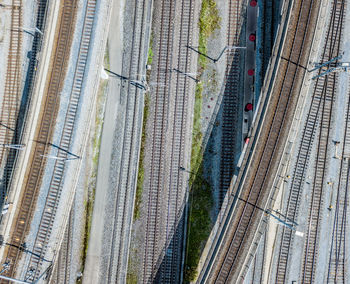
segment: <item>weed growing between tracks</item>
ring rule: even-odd
[[[137,182],[137,183],[134,212],[134,220],[138,219],[140,216],[140,209],[142,197],[143,188],[144,174],[144,150],[146,142],[146,127],[147,121],[149,114],[149,110],[150,98],[148,93],[145,94],[144,107],[144,113],[142,131],[141,145],[139,162],[139,166]]]
[[[94,204],[96,184],[97,170],[98,166],[99,154],[100,147],[103,122],[106,99],[106,93],[107,89],[108,81],[102,80],[99,87],[97,98],[96,107],[96,111],[94,127],[94,131],[92,139],[92,163],[90,171],[90,176],[87,187],[88,189],[87,199],[84,204],[85,208],[85,222],[83,234],[83,243],[81,255],[81,270],[83,273],[88,249],[88,244],[90,235],[92,216]],[[109,69],[109,62],[108,45],[104,59],[104,63],[105,67]],[[82,279],[78,279],[76,284],[82,283]]]
[[[140,265],[139,260],[131,257],[137,255],[137,251],[133,251],[132,253],[130,252],[129,251],[128,266],[126,280],[126,284],[137,284],[138,282],[138,273],[136,268]]]
[[[199,51],[204,54],[207,54],[207,43],[208,39],[211,35],[216,29],[220,28],[221,19],[219,15],[219,12],[216,6],[216,2],[213,0],[203,0],[200,14],[199,23]],[[200,54],[198,63],[201,72],[205,68],[207,64],[208,59]]]
[[[150,36],[150,41],[149,45],[148,54],[147,65],[151,65],[153,61],[153,57],[154,55],[152,47],[153,45],[153,31]]]
[[[146,127],[149,114],[150,98],[150,94],[146,91],[144,101],[144,111],[143,116],[142,131],[139,162],[137,181],[134,210],[133,215],[133,221],[139,219],[140,215],[140,210],[142,199],[143,188],[144,176],[144,162],[146,139]],[[137,255],[137,251],[129,252],[129,254],[126,281],[127,284],[137,284],[138,282],[137,268],[139,264],[138,260],[133,256]],[[151,33],[149,46],[148,53],[147,64],[151,65],[153,61],[153,52],[152,48],[153,42],[153,33]],[[146,79],[149,83],[150,75],[150,70],[146,70]]]
[[[142,198],[143,187],[144,175],[144,152],[146,141],[146,126],[149,114],[150,97],[149,92],[145,93],[144,106],[143,122],[142,129],[142,134],[140,150],[139,165],[136,190],[135,203],[133,218],[134,221],[140,217],[140,209]],[[152,48],[153,42],[153,33],[151,33],[149,47],[148,52],[147,65],[151,65],[153,61],[153,52]],[[150,73],[149,69],[146,74],[146,80],[149,81]]]
[[[197,268],[201,254],[211,230],[212,225],[212,221],[210,217],[210,212],[213,205],[213,200],[210,183],[203,177],[203,156],[202,145],[203,135],[201,131],[201,116],[203,100],[202,101],[203,83],[198,83],[196,87],[195,98],[194,115],[192,141],[191,162],[191,172],[190,185],[191,188],[189,202],[189,209],[187,243],[185,266],[185,273],[184,278],[185,282],[194,281],[198,275]],[[207,43],[208,39],[216,29],[220,28],[220,20],[219,13],[214,0],[203,0],[200,13],[199,26],[199,51],[204,54],[207,54]],[[200,55],[198,61],[198,67],[200,74],[207,66],[207,57]]]

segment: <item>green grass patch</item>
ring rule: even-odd
[[[141,145],[139,162],[139,166],[137,182],[135,201],[134,214],[134,220],[138,219],[140,216],[140,209],[142,198],[143,187],[144,177],[144,158],[145,154],[146,134],[146,127],[149,114],[149,112],[150,98],[148,93],[145,94],[144,107],[144,112],[143,123],[142,132]]]
[[[213,205],[213,199],[210,185],[203,175],[203,156],[202,145],[203,135],[201,131],[201,122],[203,83],[198,83],[196,87],[195,96],[194,116],[192,140],[191,161],[191,171],[190,186],[191,188],[189,202],[189,212],[186,256],[185,265],[185,273],[184,278],[185,282],[195,281],[198,273],[197,268],[202,251],[209,236],[212,226],[212,222],[210,216],[210,212]],[[199,26],[199,51],[204,54],[208,54],[207,45],[208,39],[216,29],[220,27],[221,18],[219,17],[219,13],[214,0],[203,0],[200,13]],[[200,54],[198,61],[198,65],[199,73],[202,73],[207,66],[207,58]]]
[[[128,267],[126,279],[126,284],[137,284],[138,282],[138,278],[137,273],[133,271],[130,257],[129,255],[128,266]]]
[[[200,13],[199,24],[199,50],[201,53],[208,54],[207,45],[208,39],[213,32],[220,27],[221,17],[219,16],[219,12],[216,6],[216,2],[213,0],[203,0],[201,9]],[[208,58],[201,55],[199,57],[199,63],[200,69],[205,69],[207,62]]]
[[[213,206],[213,202],[211,188],[208,182],[203,177],[203,165],[201,165],[197,172],[196,179],[192,182],[189,205],[190,206],[189,215],[188,234],[185,269],[185,273],[184,278],[185,282],[194,281],[197,277],[198,272],[197,269],[198,264],[201,254],[211,230],[212,226],[210,215],[210,210]]]
[[[93,190],[89,195],[87,200],[85,203],[85,215],[86,213],[85,220],[84,234],[83,247],[83,251],[81,259],[82,261],[82,272],[84,269],[84,267],[88,249],[88,244],[90,235],[91,227],[92,215],[94,202],[95,194],[95,190]],[[82,283],[77,281],[83,280],[81,279],[80,279],[76,281],[78,282],[76,283]]]
[[[150,40],[148,52],[147,64],[150,65],[151,65],[153,61],[153,57],[154,55],[152,47],[153,45],[153,33],[151,33],[150,38]]]
[[[185,273],[184,278],[185,282],[195,281],[197,275],[197,268],[201,254],[212,227],[211,222],[210,213],[213,203],[211,188],[208,182],[203,176],[203,161],[202,142],[203,136],[201,130],[201,120],[202,98],[203,85],[199,83],[196,88],[195,98],[194,116],[191,158],[191,173],[195,173],[190,175],[190,189],[191,187],[189,202],[189,216],[188,223],[187,246],[185,265]]]

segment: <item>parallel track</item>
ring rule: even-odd
[[[59,39],[57,43],[53,61],[53,65],[43,110],[42,111],[41,122],[38,133],[35,140],[37,141],[32,156],[32,160],[30,168],[27,174],[27,178],[23,192],[22,199],[18,207],[18,214],[11,235],[10,243],[16,246],[10,246],[8,250],[6,260],[11,262],[11,266],[7,273],[9,275],[14,275],[16,271],[16,264],[21,255],[21,251],[17,247],[21,246],[25,239],[35,207],[41,183],[41,179],[45,165],[45,160],[44,156],[48,153],[48,144],[51,139],[53,128],[54,128],[59,99],[59,93],[62,87],[65,69],[66,69],[69,53],[70,42],[75,14],[74,1],[66,1],[62,13],[61,23],[59,33]]]
[[[111,222],[112,230],[109,251],[109,255],[106,270],[106,283],[123,282],[126,274],[129,249],[131,218],[130,209],[135,194],[137,171],[135,163],[138,157],[138,153],[141,131],[141,123],[144,91],[131,84],[127,84],[126,90],[122,90],[120,96],[125,97],[126,101],[124,120],[124,129],[122,141],[121,159],[117,173],[117,179],[115,191],[115,196],[112,197],[114,201],[114,217]],[[144,46],[147,37],[146,32],[147,21],[146,12],[149,8],[150,1],[146,0],[135,0],[133,4],[132,33],[130,45],[130,59],[126,60],[122,69],[126,77],[136,81],[143,81],[145,70]]]
[[[314,175],[311,205],[308,218],[308,229],[306,233],[306,240],[304,256],[304,261],[302,269],[302,283],[314,283],[316,274],[315,273],[318,253],[319,233],[319,225],[321,221],[321,207],[323,203],[323,193],[328,160],[328,147],[330,140],[331,119],[333,107],[334,98],[337,88],[337,73],[332,73],[326,77],[325,89],[330,89],[330,97],[327,98],[328,92],[324,94],[324,99],[322,113],[322,117],[320,120],[320,131],[316,159],[316,165]],[[339,55],[341,36],[343,28],[344,13],[345,7],[344,9],[345,0],[343,1],[335,1],[334,4],[335,8],[334,17],[334,21],[332,25],[333,48],[330,48],[330,52],[329,59]]]
[[[292,9],[292,16],[294,20],[290,22],[282,51],[278,78],[282,79],[274,81],[274,87],[270,97],[269,103],[264,122],[258,129],[262,129],[258,137],[254,137],[253,146],[259,138],[259,143],[248,169],[243,188],[234,210],[229,207],[223,226],[226,230],[219,234],[220,247],[216,246],[212,256],[208,261],[208,265],[203,273],[203,280],[209,278],[211,282],[224,283],[228,281],[240,282],[244,276],[240,268],[246,257],[244,250],[250,247],[254,232],[262,215],[262,211],[255,206],[265,208],[271,184],[271,180],[281,155],[281,150],[286,140],[288,130],[300,90],[303,77],[306,71],[305,67],[308,61],[312,37],[317,18],[319,3],[311,1],[294,1]],[[241,186],[240,180],[236,186]],[[246,155],[252,156],[251,152]]]
[[[170,173],[168,179],[168,213],[166,227],[166,252],[160,268],[160,274],[156,279],[157,282],[166,283],[178,283],[182,280],[178,272],[181,268],[183,255],[183,248],[184,228],[186,220],[184,220],[184,194],[183,190],[186,186],[187,181],[182,172],[178,170],[184,163],[187,127],[186,126],[189,119],[187,110],[189,106],[190,95],[189,86],[191,79],[181,74],[177,74],[175,84],[175,98],[174,113],[172,114],[173,128],[170,138],[171,144],[171,156]],[[184,50],[184,46],[192,44],[192,31],[194,15],[194,10],[195,0],[186,0],[182,2],[180,34],[177,46],[180,55],[174,65],[176,69],[189,74],[191,65],[189,48]]]
[[[57,152],[57,158],[55,163],[47,197],[46,198],[45,208],[41,217],[41,219],[33,249],[34,254],[31,255],[28,267],[27,278],[31,280],[33,276],[33,280],[40,275],[41,268],[51,234],[52,227],[54,222],[62,190],[63,177],[65,173],[65,159],[70,159],[75,158],[68,154],[70,150],[77,112],[82,89],[89,49],[95,15],[96,5],[96,0],[88,0],[85,15],[78,57],[69,101],[63,129],[60,140],[59,149]],[[35,269],[35,274],[30,274],[29,269],[33,268]],[[67,50],[67,56],[69,56],[69,52]]]
[[[60,250],[58,255],[56,268],[53,274],[52,281],[54,283],[60,284],[61,283],[70,283],[70,279],[72,270],[71,263],[72,265],[72,250],[73,236],[74,216],[73,209],[70,214],[66,230],[64,234],[63,241],[61,245]]]
[[[12,0],[11,11],[11,20],[10,35],[9,52],[7,62],[7,67],[4,92],[2,97],[0,119],[0,164],[1,168],[5,168],[6,173],[9,169],[5,164],[10,162],[12,164],[15,157],[15,151],[11,151],[7,146],[8,144],[12,144],[17,134],[17,121],[21,99],[22,69],[21,71],[22,63],[22,36],[23,32],[22,21],[22,0]],[[4,186],[7,187],[8,181],[6,178]],[[7,161],[9,159],[12,161]]]
[[[319,123],[320,117],[324,111],[328,114],[324,119],[329,120],[329,103],[333,98],[334,90],[333,74],[329,79],[327,84],[327,77],[322,77],[318,78],[315,83],[314,92],[304,128],[298,154],[296,168],[295,166],[286,212],[286,217],[290,220],[296,221],[300,204],[300,200],[310,155],[311,150]],[[282,232],[282,236],[276,274],[276,283],[284,283],[286,280],[286,274],[288,263],[289,253],[292,245],[293,237],[293,233],[289,228],[283,227]],[[340,23],[336,21],[335,15],[336,11],[335,6],[332,12],[331,22],[327,32],[324,52],[322,56],[322,62],[325,62],[333,58],[338,51],[336,50],[339,43],[339,38],[340,33],[335,32]],[[322,71],[320,69],[318,73],[319,75]]]
[[[36,74],[36,70],[38,66],[38,62],[37,58],[42,46],[42,41],[43,37],[40,33],[36,32],[33,39],[28,67],[26,73],[26,78],[23,90],[17,123],[12,143],[17,144],[21,144],[23,133],[23,129],[25,129],[27,114],[29,107],[31,101],[35,78]],[[4,168],[3,181],[4,182],[3,186],[4,190],[2,194],[7,195],[9,190],[11,187],[13,169],[15,169],[18,155],[18,149],[10,148],[6,161],[6,164]],[[45,34],[45,23],[47,14],[47,0],[39,0],[36,13],[36,27]]]
[[[186,145],[188,137],[188,109],[190,98],[189,92],[191,79],[183,74],[191,72],[191,52],[186,46],[192,44],[192,36],[195,1],[191,0],[183,0],[179,1],[161,1],[160,36],[157,45],[157,71],[151,76],[156,78],[156,84],[152,94],[154,98],[153,111],[154,115],[151,124],[152,131],[149,136],[152,148],[150,165],[148,174],[149,178],[146,186],[148,194],[146,234],[145,247],[143,253],[143,269],[142,282],[177,283],[181,281],[181,276],[183,252],[183,242],[185,221],[183,217],[186,180],[180,168],[184,166],[184,157],[186,153]],[[176,37],[176,30],[174,20],[175,10],[179,11],[178,23],[180,28]],[[179,56],[174,58],[174,53]]]
[[[220,208],[224,199],[232,178],[234,172],[235,160],[235,156],[237,149],[237,144],[240,139],[237,139],[237,125],[239,125],[239,113],[242,108],[240,104],[242,101],[240,91],[241,87],[239,82],[244,78],[240,73],[240,66],[242,57],[238,48],[227,53],[227,62],[225,74],[225,87],[222,104],[223,111],[222,116],[222,139],[220,169],[220,183],[219,200]],[[228,13],[227,46],[239,46],[240,42],[242,21],[242,11],[243,1],[235,0],[230,0],[228,4]]]
[[[166,141],[165,129],[167,128],[167,120],[169,104],[169,98],[165,94],[170,93],[170,87],[171,73],[166,71],[171,70],[172,64],[172,58],[171,53],[173,46],[174,22],[170,19],[174,18],[175,8],[176,1],[160,1],[161,9],[160,35],[157,52],[156,50],[157,58],[158,71],[156,75],[156,84],[154,90],[154,108],[153,110],[155,119],[152,123],[152,131],[149,135],[151,136],[152,144],[149,179],[149,183],[146,185],[148,193],[148,202],[145,246],[143,258],[143,272],[142,279],[143,283],[147,283],[155,278],[157,270],[156,264],[162,249],[159,243],[161,236],[160,219],[161,221],[161,209],[159,205],[162,201],[160,187],[165,183],[163,173],[165,169]]]
[[[345,121],[345,130],[343,140],[343,145],[341,153],[341,163],[338,184],[336,194],[337,194],[336,199],[334,221],[333,225],[331,246],[329,256],[327,283],[346,283],[346,267],[347,263],[346,242],[346,236],[348,232],[347,218],[349,198],[350,168],[350,107],[349,94],[348,96],[347,107]]]

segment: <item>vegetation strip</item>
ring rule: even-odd
[[[87,185],[87,199],[84,204],[85,208],[85,222],[83,234],[83,242],[81,256],[81,271],[83,272],[88,249],[88,244],[90,235],[92,218],[95,197],[96,183],[98,165],[99,159],[102,130],[103,126],[104,118],[104,114],[107,92],[108,81],[103,79],[100,83],[97,99],[96,113],[95,118],[95,128],[94,135],[92,139],[92,166],[90,170],[90,181]],[[109,69],[109,59],[108,46],[107,44],[104,60],[105,67]],[[82,283],[82,278],[77,279],[77,283]]]
[[[150,94],[146,91],[144,101],[144,107],[142,129],[141,144],[140,148],[140,152],[138,173],[136,190],[134,211],[133,218],[134,222],[135,221],[140,218],[140,208],[142,200],[143,187],[144,177],[144,162],[146,139],[146,127],[149,114],[150,98]],[[134,268],[138,266],[137,260],[133,259],[133,255],[137,255],[137,252],[129,252],[128,267],[127,271],[126,284],[138,284],[138,278],[137,273]],[[153,52],[152,48],[153,42],[153,33],[151,33],[149,47],[148,52],[147,65],[151,65],[153,60]],[[146,79],[149,83],[150,74],[150,70],[146,70]]]
[[[184,282],[194,281],[197,277],[198,272],[197,268],[201,254],[211,230],[212,224],[210,217],[210,213],[213,203],[211,188],[209,183],[203,176],[203,159],[202,142],[203,136],[201,132],[201,120],[203,83],[198,83],[196,87],[192,143],[191,164],[191,168],[189,208],[187,243]],[[207,45],[208,39],[216,29],[220,28],[220,20],[219,13],[214,0],[203,0],[200,13],[199,26],[199,52],[203,54],[207,54]],[[201,75],[206,68],[208,59],[204,56],[200,55],[198,61],[198,68]]]
[[[139,162],[139,166],[137,182],[137,183],[134,212],[134,220],[138,219],[140,216],[140,209],[142,197],[143,188],[144,174],[144,150],[146,142],[146,126],[149,113],[149,107],[150,101],[149,94],[147,93],[145,94],[144,107],[144,112],[142,132],[141,145]]]

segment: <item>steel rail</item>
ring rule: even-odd
[[[327,283],[334,283],[341,282],[345,283],[346,269],[346,249],[345,244],[346,234],[348,230],[347,221],[348,196],[350,177],[350,170],[349,157],[346,156],[350,154],[350,106],[349,95],[348,97],[345,121],[345,129],[343,139],[343,145],[341,155],[340,173],[339,175],[337,189],[337,194],[334,219],[333,223],[332,238],[329,256],[327,279]]]
[[[43,156],[47,153],[48,149],[47,144],[51,137],[55,121],[59,98],[58,95],[62,85],[67,58],[66,54],[70,44],[70,37],[72,30],[71,24],[74,17],[74,10],[72,1],[66,1],[71,3],[64,6],[62,13],[62,18],[59,33],[59,39],[56,48],[53,67],[47,90],[47,96],[43,105],[43,109],[38,134],[36,137],[37,142],[33,153],[31,165],[28,171],[27,179],[23,191],[23,195],[19,205],[17,218],[10,238],[10,242],[13,246],[8,248],[6,259],[11,262],[11,266],[7,274],[13,276],[16,270],[15,266],[22,252],[14,246],[21,247],[23,243],[29,228],[40,187],[42,174],[45,164],[45,160]]]
[[[148,207],[146,227],[145,248],[143,258],[143,269],[142,282],[147,283],[155,278],[157,269],[156,264],[157,262],[156,257],[159,253],[159,232],[160,210],[158,203],[161,201],[159,188],[163,181],[162,170],[164,169],[165,141],[166,138],[164,129],[167,127],[167,118],[168,98],[163,94],[170,93],[170,87],[171,73],[166,71],[171,70],[171,52],[173,45],[173,37],[174,25],[171,20],[174,15],[176,1],[161,1],[160,35],[157,53],[158,53],[157,63],[158,65],[158,71],[156,74],[156,80],[157,84],[153,93],[162,95],[155,95],[154,100],[154,116],[157,118],[154,123],[150,134],[152,141],[151,156],[150,179],[147,185],[148,189]]]
[[[63,128],[57,153],[57,157],[62,159],[56,159],[52,174],[48,193],[46,197],[45,206],[42,214],[33,249],[34,254],[30,256],[26,277],[34,281],[40,274],[44,256],[47,250],[47,246],[50,238],[52,229],[61,195],[63,179],[65,172],[65,163],[68,156],[73,135],[80,98],[87,61],[96,8],[96,0],[88,0],[85,13],[82,34],[80,41],[80,47],[72,85],[71,94],[69,100]],[[35,273],[30,273],[29,269],[35,269]],[[69,51],[66,55],[69,56]],[[74,19],[72,23],[74,26]]]
[[[126,201],[130,190],[135,189],[135,175],[132,161],[134,150],[137,146],[140,131],[138,131],[138,120],[140,104],[143,104],[143,91],[129,83],[126,91],[127,97],[125,119],[126,124],[123,136],[123,148],[121,160],[121,167],[119,173],[118,187],[115,189],[120,192],[117,195],[115,205],[115,217],[112,222],[112,228],[111,251],[107,266],[107,283],[122,281],[118,278],[125,274],[123,267],[128,256],[123,255],[124,251],[128,252],[129,246],[129,232],[125,227],[131,222],[125,217],[128,215],[123,213],[128,211],[127,205],[130,204]],[[131,47],[131,58],[129,63],[128,78],[139,81],[143,80],[141,72],[143,72],[143,67],[146,63],[141,60],[141,56],[144,51],[142,47],[145,35],[145,13],[147,0],[136,0],[133,15],[133,33]],[[123,188],[125,188],[125,193],[121,193]]]
[[[17,123],[21,100],[22,78],[22,35],[23,31],[22,6],[22,0],[12,0],[11,9],[11,21],[9,47],[9,52],[7,60],[4,94],[3,92],[1,103],[0,122],[0,143],[1,145],[14,143],[14,139],[16,139],[18,134]],[[8,179],[9,172],[12,170],[10,168],[14,161],[16,150],[0,146],[0,164],[4,171],[5,180],[3,181],[5,189],[1,198],[6,200]]]
[[[304,261],[302,269],[302,283],[313,283],[315,279],[315,270],[317,259],[318,251],[317,249],[319,237],[319,225],[321,221],[321,217],[320,210],[322,202],[324,183],[324,179],[326,174],[328,146],[330,131],[331,117],[333,109],[334,97],[336,92],[337,80],[338,74],[334,73],[327,76],[325,80],[324,90],[330,89],[330,95],[328,98],[326,91],[323,97],[323,106],[322,113],[316,158],[316,164],[314,176],[311,204],[308,223],[309,223],[306,238],[306,243],[304,255]],[[340,9],[340,16],[337,18],[337,10],[335,10],[335,22],[332,23],[332,32],[336,37],[334,46],[331,46],[330,51],[329,58],[333,58],[334,56],[339,54],[340,48],[340,42],[343,20],[344,2],[341,2]],[[337,27],[334,32],[334,25],[338,24]],[[336,6],[338,1],[334,1],[334,5]],[[330,88],[326,87],[330,83]]]
[[[299,75],[304,75],[304,70],[299,66],[300,62],[301,51],[305,48],[309,48],[308,45],[304,48],[304,43],[306,35],[305,31],[308,26],[308,23],[310,19],[310,11],[315,9],[308,9],[312,6],[312,2],[307,5],[307,9],[300,10],[302,5],[297,6],[296,10],[300,11],[297,17],[299,18],[301,14],[307,14],[303,16],[303,21],[298,22],[297,27],[293,28],[291,32],[296,33],[300,28],[304,35],[297,38],[301,38],[298,43],[299,48],[290,48],[287,52],[287,56],[284,56],[284,61],[283,65],[285,70],[291,70],[290,81],[285,81],[285,86],[286,90],[290,90],[294,86],[296,78],[296,72],[299,67],[300,70]],[[245,205],[237,204],[237,210],[242,210],[243,212],[241,215],[248,212],[245,217],[244,221],[245,225],[239,233],[238,243],[235,245],[235,249],[231,250],[227,248],[223,251],[227,252],[225,259],[229,260],[230,266],[225,268],[219,264],[218,273],[213,281],[224,281],[228,278],[232,268],[232,264],[238,253],[241,247],[244,237],[247,232],[247,227],[251,222],[253,214],[259,215],[255,208],[247,207],[247,202]],[[280,129],[285,121],[286,115],[287,107],[291,99],[290,91],[287,95],[280,95],[277,99],[276,97],[273,105],[278,105],[278,110],[274,109],[271,120],[277,123],[276,129]],[[247,197],[242,200],[248,200],[249,203],[255,204],[259,198],[261,193],[261,189],[265,182],[266,174],[260,173],[259,178],[262,184],[261,186],[256,186],[256,193],[255,191],[253,200],[250,200],[252,190],[246,193]],[[232,247],[232,242],[238,231],[239,226],[243,220],[241,218],[238,222],[237,226],[230,226],[230,231],[231,237],[228,238],[232,241],[228,241],[230,247]],[[267,138],[269,137],[278,144],[280,137],[279,133],[281,130],[276,131],[272,133],[271,130],[265,134]],[[271,164],[271,159],[266,159],[264,167],[259,168],[264,168],[263,172],[268,171]],[[268,148],[269,156],[274,154],[276,147],[270,145]],[[258,158],[261,162],[263,155],[266,155],[267,151],[261,151],[261,156]],[[254,175],[253,181],[257,181],[257,175]],[[270,144],[267,141],[263,148]],[[293,36],[292,45],[296,41]],[[276,118],[276,112],[280,117]],[[222,272],[222,277],[220,277],[220,272]],[[230,257],[227,256],[229,251]],[[302,61],[306,61],[304,57]],[[282,71],[286,73],[290,71]],[[284,100],[280,100],[282,96]],[[253,168],[257,168],[256,164]],[[303,1],[304,4],[307,1]],[[272,126],[272,122],[269,122]],[[270,143],[274,145],[276,143]],[[281,87],[283,91],[282,85]]]
[[[295,167],[291,186],[291,190],[288,198],[286,214],[287,218],[295,221],[297,217],[303,183],[308,165],[308,162],[310,154],[310,150],[313,143],[317,127],[320,114],[321,103],[324,92],[331,92],[333,87],[324,88],[325,78],[321,77],[316,80],[314,92],[304,128],[297,158],[297,166]],[[276,283],[284,283],[286,276],[286,272],[288,261],[289,252],[291,245],[293,235],[291,230],[283,227],[282,232],[282,239],[278,256],[276,279]],[[329,27],[327,32],[326,41],[326,47],[323,52],[322,61],[327,61],[332,55],[327,56],[326,53],[329,52],[334,41],[334,36],[330,37],[331,28]],[[333,21],[334,11],[333,9],[331,21]]]
[[[234,240],[238,232],[238,228],[243,220],[243,217],[246,211],[253,210],[249,215],[248,223],[244,227],[244,232],[238,247],[237,252],[232,259],[231,253],[234,242],[231,241],[229,249],[228,249],[225,257],[224,264],[227,260],[230,264],[229,271],[225,273],[224,269],[228,269],[223,265],[222,265],[218,274],[216,281],[227,281],[230,274],[234,266],[233,264],[239,252],[243,242],[244,237],[251,222],[254,214],[256,210],[255,206],[249,209],[248,203],[245,203],[243,210],[236,229],[232,238]],[[307,1],[303,1],[300,7],[298,15],[297,25],[295,33],[295,37],[293,39],[291,50],[295,50],[296,36],[302,14],[303,9],[306,6],[308,11],[306,25],[307,26],[311,13],[312,1],[310,1],[310,8],[307,5],[303,6]],[[285,113],[288,107],[289,102],[291,97],[291,93],[289,93],[287,99],[286,108],[285,106],[282,118],[282,123],[280,123],[280,127],[282,127],[285,117]],[[269,132],[267,142],[272,135],[272,126],[274,123],[275,119],[278,119],[277,112],[277,106],[276,108]],[[304,40],[305,40],[306,33],[304,33],[303,39],[301,44],[299,53],[295,62],[297,64],[299,64]],[[278,129],[277,141],[274,145],[271,156],[274,154],[280,136],[279,134],[282,129]],[[260,189],[254,203],[252,203],[256,205],[258,201],[262,191]],[[289,69],[292,66],[288,60],[287,69],[284,76],[287,76]],[[292,84],[290,90],[292,90],[295,81],[296,71],[295,69]],[[252,188],[257,180],[257,175],[254,176]],[[283,97],[280,95],[278,99],[277,105],[279,107],[280,101]],[[247,200],[251,197],[253,192],[250,190]],[[270,159],[266,172],[267,172],[271,165],[271,161]],[[266,175],[264,175],[262,185],[265,183]],[[264,154],[267,147],[266,143],[263,152]],[[220,276],[221,272],[224,272],[221,274],[226,274],[226,276]],[[263,154],[258,164],[260,165]],[[281,92],[282,94],[283,86]],[[262,188],[263,186],[259,187]]]

